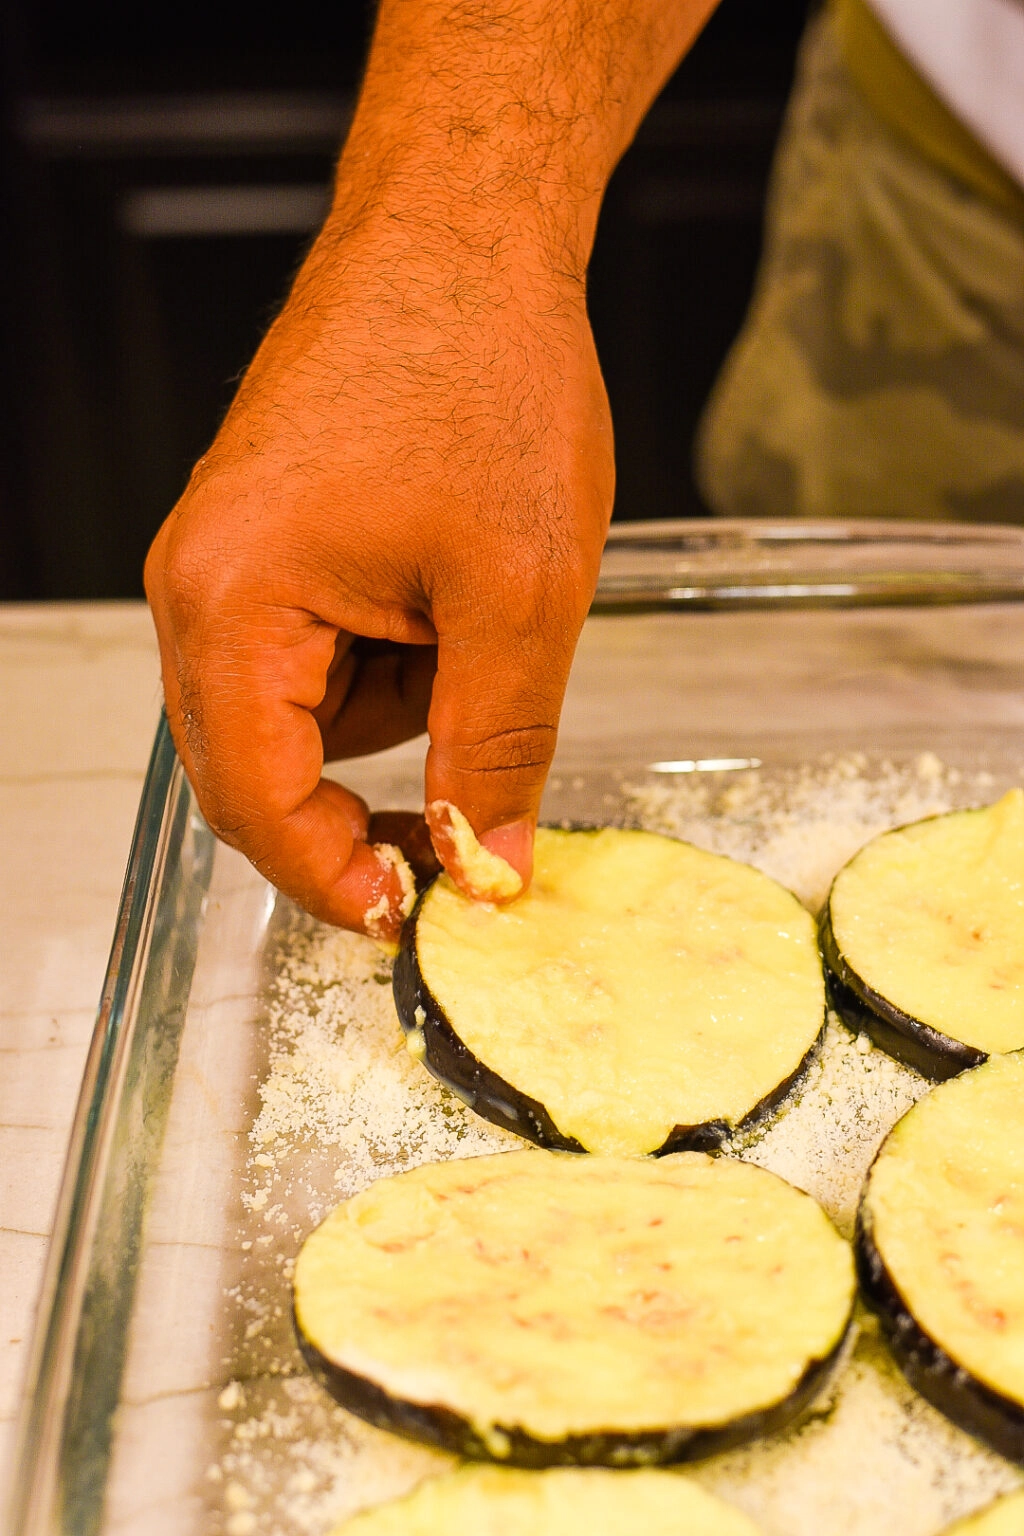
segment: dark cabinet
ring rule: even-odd
[[[1,342],[6,401],[0,431],[0,597],[122,596],[140,593],[144,550],[210,437],[322,214],[333,159],[351,109],[368,23],[364,5],[298,6],[259,33],[229,11],[149,10],[36,3],[10,13],[2,192],[6,204]],[[804,9],[803,0],[727,0],[656,106],[609,187],[591,273],[590,304],[616,421],[619,482],[617,517],[680,516],[701,511],[689,470],[690,443],[701,404],[744,310],[757,257],[764,186]]]

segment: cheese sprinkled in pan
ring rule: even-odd
[[[372,941],[298,918],[279,934],[266,1010],[258,1023],[261,1110],[252,1127],[244,1200],[270,1183],[269,1199],[242,1222],[243,1268],[227,1267],[229,1294],[221,1321],[232,1359],[219,1383],[245,1378],[245,1402],[228,1416],[207,1475],[195,1488],[221,1523],[222,1486],[235,1481],[250,1489],[260,1535],[319,1536],[360,1508],[403,1494],[426,1475],[449,1465],[448,1458],[364,1423],[336,1405],[308,1375],[300,1374],[281,1282],[299,1245],[330,1206],[395,1167],[522,1146],[516,1138],[474,1115],[408,1057]],[[867,1318],[830,1410],[791,1430],[693,1466],[689,1475],[747,1512],[769,1536],[929,1536],[1020,1483],[1020,1472],[953,1425],[912,1392]],[[625,814],[647,826],[756,864],[817,909],[839,867],[876,833],[923,816],[994,798],[991,778],[983,771],[962,775],[930,752],[893,761],[858,752],[733,774],[695,774],[669,782],[655,776],[605,803],[606,779],[585,769],[555,792],[555,814],[591,817]],[[812,1191],[839,1221],[847,1223],[855,1189],[878,1141],[913,1099],[932,1085],[835,1024],[797,1102],[745,1153]],[[195,1038],[204,1055],[225,1032],[206,1028]],[[221,1048],[240,1050],[232,1033]],[[271,1153],[274,1169],[254,1162]]]

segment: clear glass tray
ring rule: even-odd
[[[402,1490],[445,1459],[367,1428],[328,1402],[308,1378],[291,1340],[288,1271],[302,1234],[336,1201],[376,1176],[417,1161],[513,1145],[434,1084],[405,1054],[390,1008],[387,965],[371,942],[324,930],[297,912],[204,826],[163,724],[155,744],[69,1155],[34,1349],[32,1393],[22,1430],[11,1536],[317,1536],[348,1511]],[[616,528],[571,681],[545,817],[643,823],[761,863],[816,907],[835,868],[874,831],[935,809],[990,800],[1024,776],[1024,540],[1020,530],[888,525],[687,523]],[[827,1403],[802,1428],[690,1469],[751,1512],[769,1536],[934,1536],[946,1521],[1018,1482],[1019,1472],[956,1432],[901,1384],[866,1318],[857,1348]],[[820,1073],[766,1138],[739,1151],[804,1184],[848,1228],[859,1179],[881,1134],[926,1085],[834,1028]],[[421,804],[422,742],[344,766],[344,778],[377,807]]]

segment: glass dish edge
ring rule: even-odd
[[[134,1054],[159,1008],[162,1024],[181,1027],[188,997],[205,894],[212,868],[214,838],[197,811],[162,711],[141,795],[104,981],[69,1139],[51,1239],[41,1285],[14,1446],[12,1487],[6,1517],[9,1536],[50,1536],[69,1528],[84,1536],[98,1525],[102,1488],[69,1491],[63,1475],[75,1396],[76,1363],[82,1351],[81,1328],[104,1201],[126,1083]],[[120,1236],[137,1242],[144,1201],[140,1190],[119,1211]],[[101,1439],[109,1436],[113,1403],[92,1427]],[[70,1492],[75,1511],[72,1525],[62,1516]],[[184,870],[182,856],[188,842],[191,855]]]

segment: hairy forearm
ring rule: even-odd
[[[340,392],[359,395],[387,435],[391,398],[414,378],[434,405],[429,421],[448,422],[462,382],[473,382],[473,410],[459,413],[457,443],[446,448],[480,465],[479,433],[489,433],[487,417],[508,422],[558,408],[557,397],[543,397],[535,340],[548,351],[547,382],[559,389],[574,356],[587,349],[584,286],[600,205],[608,180],[655,96],[716,5],[718,0],[382,0],[355,117],[339,162],[332,210],[300,273],[284,312],[264,342],[260,359],[308,377],[309,404],[333,414]],[[239,404],[255,404],[259,421],[229,415],[224,441],[238,425],[250,446],[262,440],[267,423],[258,394],[266,370],[255,370],[242,385]]]
[[[150,551],[146,582],[158,626],[168,712],[177,745],[210,823],[307,909],[332,922],[395,938],[412,893],[393,848],[378,849],[364,802],[321,775],[324,761],[379,749],[429,729],[424,803],[457,808],[482,846],[529,881],[533,833],[575,644],[594,590],[612,502],[614,475],[610,413],[586,312],[584,281],[603,191],[645,111],[716,0],[384,0],[329,216],[217,435]],[[439,856],[467,894],[492,900],[437,817],[431,823]]]
[[[455,234],[469,258],[525,255],[574,280],[583,281],[605,185],[646,110],[716,4],[716,0],[382,0],[357,113],[339,167],[331,228],[349,230],[366,220],[389,222],[399,243],[404,230],[433,230],[439,240]]]

